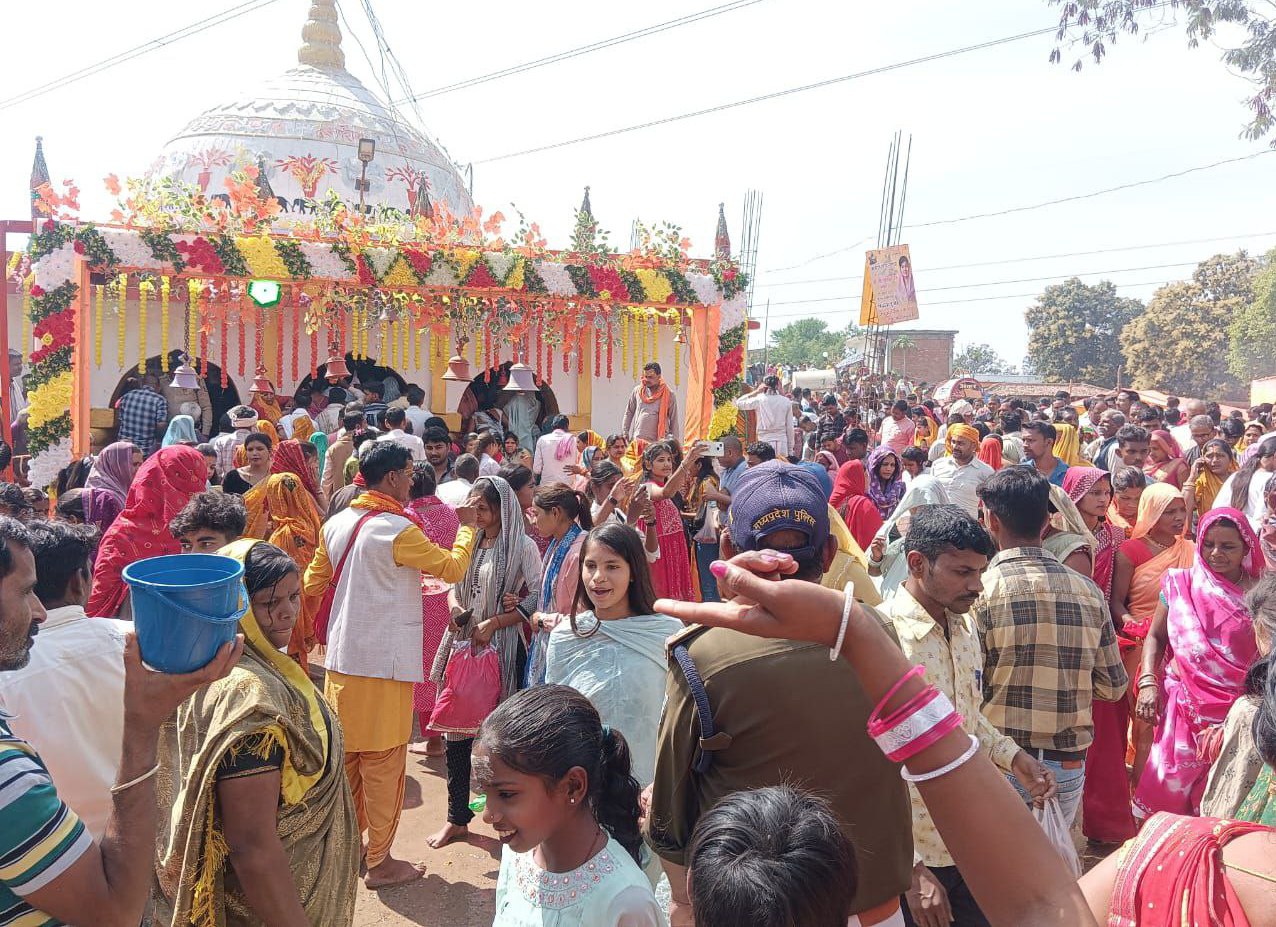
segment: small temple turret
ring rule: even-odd
[[[36,136],[35,140],[36,144],[32,170],[30,180],[31,215],[33,220],[41,217],[36,207],[39,188],[51,181],[42,145],[42,136]]]
[[[715,258],[719,260],[729,260],[731,255],[731,246],[724,209],[724,204],[720,203],[714,244]]]

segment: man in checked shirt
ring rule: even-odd
[[[1114,627],[1104,597],[1091,579],[1066,567],[1040,546],[1049,515],[1049,482],[1031,467],[1009,467],[998,472],[978,489],[986,527],[999,548],[983,577],[984,592],[971,611],[979,627],[985,658],[983,714],[1002,732],[1053,771],[1058,783],[1058,801],[1069,827],[1073,822],[1083,794],[1086,752],[1093,740],[1092,700],[1115,701],[1123,697],[1129,681],[1120,659]],[[1010,782],[1028,799],[1017,781]]]

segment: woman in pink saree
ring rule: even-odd
[[[1159,483],[1146,488],[1140,497],[1137,516],[1130,539],[1121,544],[1114,559],[1110,607],[1117,625],[1123,662],[1131,682],[1128,697],[1133,714],[1137,679],[1143,656],[1144,643],[1159,603],[1163,578],[1168,570],[1189,568],[1195,559],[1195,548],[1182,536],[1187,517],[1187,506],[1179,492],[1167,484]],[[1132,785],[1137,785],[1152,744],[1152,726],[1134,716],[1131,726],[1132,762]]]
[[[1163,583],[1163,595],[1147,637],[1141,671],[1136,682],[1138,697],[1136,710],[1142,721],[1157,722],[1155,740],[1135,794],[1135,805],[1147,815],[1159,811],[1197,815],[1212,761],[1205,748],[1209,730],[1221,727],[1231,706],[1244,691],[1245,674],[1258,655],[1252,619],[1244,596],[1265,565],[1260,544],[1245,515],[1236,509],[1224,508],[1209,511],[1198,525],[1197,557],[1191,568],[1168,570]]]

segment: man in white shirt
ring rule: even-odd
[[[412,434],[423,438],[428,420],[431,416],[431,412],[424,408],[425,392],[420,386],[411,383],[406,390],[405,397],[408,405],[405,411],[408,422],[411,426]]]
[[[13,732],[35,746],[56,781],[59,795],[75,809],[94,838],[102,839],[112,806],[111,786],[115,783],[120,762],[124,720],[124,645],[132,623],[108,618],[87,618],[84,609],[92,583],[92,556],[97,534],[92,528],[60,522],[34,522],[29,525],[37,577],[35,592],[48,615],[38,630],[38,646],[32,648],[30,662],[21,670],[0,674],[0,710],[9,715]]]
[[[1188,399],[1181,406],[1182,415],[1181,424],[1171,428],[1170,433],[1185,454],[1193,444],[1193,436],[1190,425],[1193,417],[1207,415],[1207,407],[1205,401],[1198,399]]]
[[[463,454],[456,459],[452,471],[454,477],[448,481],[437,485],[436,496],[444,503],[455,508],[463,504],[468,497],[475,481],[479,478],[479,462],[473,455]]]
[[[577,464],[580,456],[576,448],[576,437],[567,431],[569,422],[565,415],[557,415],[548,423],[552,431],[536,440],[532,472],[537,476],[540,486],[556,482],[571,484],[574,477],[566,468],[570,465]]]
[[[757,420],[756,429],[758,440],[770,444],[775,450],[777,458],[786,459],[790,456],[794,418],[792,401],[779,393],[779,379],[770,375],[753,391],[736,399],[735,404],[741,411],[755,411]]]
[[[389,430],[386,434],[379,436],[376,441],[390,441],[406,448],[411,453],[413,461],[421,461],[426,459],[424,444],[421,438],[404,430],[406,422],[406,410],[399,408],[389,408],[385,414],[385,422]]]
[[[944,486],[952,503],[959,506],[972,517],[977,517],[979,506],[977,489],[995,474],[993,468],[976,457],[980,440],[978,431],[970,425],[953,424],[948,427],[947,443],[949,454],[934,462],[931,469],[931,475]]]

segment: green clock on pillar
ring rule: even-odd
[[[248,285],[248,295],[252,302],[260,308],[272,308],[278,305],[282,296],[282,288],[279,282],[271,280],[262,280],[258,279],[250,281]]]

